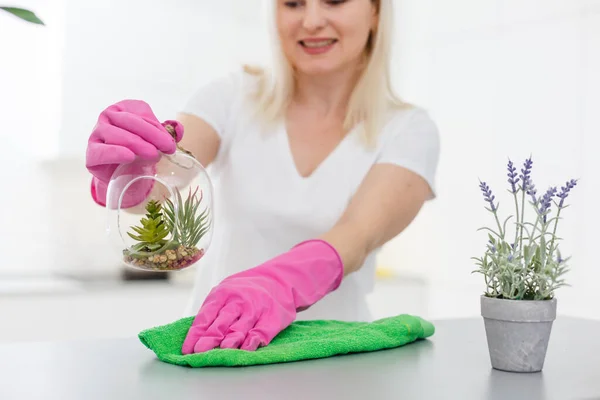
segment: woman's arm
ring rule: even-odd
[[[239,348],[252,351],[267,344],[296,318],[297,312],[306,309],[339,286],[344,276],[360,268],[367,254],[404,230],[415,217],[430,194],[430,188],[422,177],[406,169],[390,164],[378,164],[372,168],[340,220],[331,230],[316,240],[309,240],[258,266],[228,277],[213,289],[203,304],[186,336],[182,348],[183,354],[203,352],[216,347],[227,348]]]
[[[362,265],[368,254],[399,234],[412,222],[431,193],[431,189],[424,179],[410,170],[391,164],[376,164],[370,171],[354,196],[345,212],[336,225],[320,238],[328,242],[339,252],[344,266],[344,276],[357,271]]]
[[[184,127],[184,134],[182,139],[179,144],[184,149],[191,152],[198,161],[206,168],[213,162],[218,152],[220,144],[220,139],[217,133],[212,126],[202,119],[194,115],[185,113],[179,113],[176,118]]]

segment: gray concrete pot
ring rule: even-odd
[[[512,372],[540,372],[543,367],[553,322],[556,317],[556,298],[547,301],[507,300],[491,298],[481,295],[481,314],[484,319],[488,348],[492,366],[495,369]]]

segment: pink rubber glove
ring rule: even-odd
[[[298,311],[309,307],[340,286],[343,276],[343,265],[337,251],[329,244],[321,240],[310,240],[301,243],[287,252],[251,269],[233,275],[225,279],[210,292],[195,318],[182,346],[182,354],[200,353],[217,347],[253,351],[259,347],[268,345],[274,337],[293,322]]]
[[[176,142],[180,141],[183,136],[183,126],[176,121],[159,122],[148,104],[138,100],[124,100],[108,107],[101,113],[88,141],[86,156],[86,167],[93,176],[91,190],[93,199],[100,205],[105,206],[107,186],[114,172],[119,165],[130,163],[137,159],[148,162],[139,165],[140,173],[153,173],[155,164],[160,158],[160,152],[167,154],[173,154],[176,150]],[[130,207],[136,205],[145,199],[152,188],[154,180],[143,179],[133,184],[124,197],[122,207]],[[176,140],[169,134],[165,127],[168,123],[176,130]]]

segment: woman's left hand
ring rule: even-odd
[[[336,250],[324,240],[310,240],[299,244],[289,251],[258,266],[226,278],[210,292],[195,318],[182,346],[182,354],[189,354],[203,352],[219,347],[232,349],[237,348],[250,351],[269,344],[273,338],[294,321],[297,311],[309,307],[331,292],[337,289],[341,283],[344,273],[342,262]]]

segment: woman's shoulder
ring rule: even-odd
[[[386,116],[386,129],[398,130],[400,128],[409,129],[415,125],[427,124],[431,126],[436,124],[428,109],[422,106],[405,102],[399,102],[389,105]]]
[[[409,140],[418,140],[439,141],[439,130],[436,122],[429,111],[424,107],[418,105],[407,103],[396,103],[389,108],[386,117],[382,134],[382,138],[384,142],[396,138],[403,137]]]
[[[435,194],[435,177],[440,154],[440,137],[437,125],[426,109],[422,107],[411,105],[396,107],[390,111],[388,121],[383,131],[379,145],[376,161],[378,163],[392,163],[406,168],[420,175],[428,182]]]

